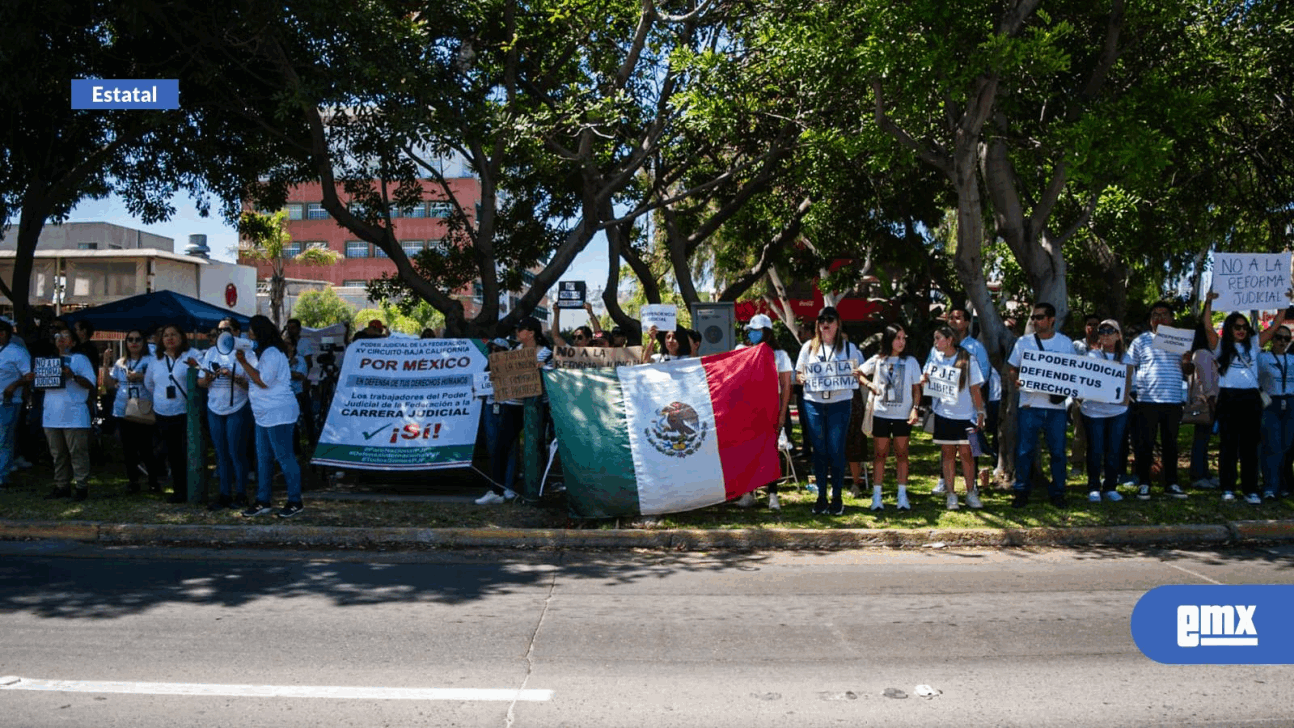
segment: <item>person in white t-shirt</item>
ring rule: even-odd
[[[89,397],[96,389],[96,374],[94,365],[85,355],[73,352],[79,344],[74,333],[61,321],[56,321],[53,327],[53,341],[63,362],[62,369],[63,387],[45,389],[42,423],[54,465],[54,488],[48,497],[53,498],[71,497],[74,501],[84,501],[88,496],[88,480],[90,473],[90,458],[89,454],[91,418]],[[69,488],[74,478],[76,491]]]
[[[1082,400],[1079,405],[1087,436],[1086,467],[1090,502],[1100,502],[1103,498],[1116,503],[1123,498],[1117,491],[1121,446],[1125,439],[1128,416],[1128,406],[1121,403],[1108,403]],[[1116,320],[1108,319],[1096,324],[1097,344],[1082,349],[1089,357],[1126,364],[1132,364],[1125,350],[1120,326]]]
[[[1253,505],[1262,504],[1258,490],[1258,449],[1261,439],[1261,425],[1263,410],[1258,361],[1259,353],[1285,321],[1285,309],[1278,312],[1272,325],[1260,334],[1254,331],[1247,317],[1239,312],[1231,312],[1224,321],[1221,336],[1210,325],[1205,327],[1205,333],[1217,359],[1220,385],[1216,414],[1219,431],[1219,479],[1223,502],[1234,502],[1238,469],[1245,501]],[[1212,303],[1219,295],[1211,290],[1206,299],[1201,316],[1203,321],[1212,322]]]
[[[133,421],[125,418],[128,403],[133,399],[152,407],[151,392],[144,384],[147,368],[157,360],[147,349],[146,338],[141,330],[133,329],[125,333],[125,354],[111,365],[106,376],[116,389],[112,411],[121,445],[129,492],[138,492],[140,476],[146,476],[150,491],[160,491],[159,472],[161,468],[154,457],[155,424],[151,422]]]
[[[14,460],[15,435],[18,429],[23,402],[22,395],[25,387],[26,377],[31,371],[31,355],[15,337],[12,323],[6,319],[0,319],[0,391],[4,392],[0,404],[0,491],[3,489]]]
[[[747,325],[747,338],[751,346],[766,345],[773,351],[775,366],[778,375],[779,391],[778,422],[776,431],[780,434],[784,428],[791,398],[794,366],[786,352],[774,346],[775,341],[771,318],[764,314],[755,314]],[[771,510],[780,510],[777,482],[767,484],[768,506]],[[747,507],[755,503],[754,493],[747,493],[736,501],[738,506]]]
[[[253,420],[248,398],[249,379],[233,352],[224,355],[214,346],[206,351],[197,385],[208,391],[207,421],[215,453],[219,486],[219,497],[208,506],[209,510],[247,507],[248,464],[246,456],[253,431]],[[241,327],[233,318],[227,318],[218,323],[218,335],[241,336]]]
[[[1039,457],[1038,438],[1043,435],[1049,454],[1051,478],[1048,491],[1051,504],[1061,509],[1066,506],[1065,486],[1068,469],[1066,461],[1065,444],[1067,420],[1066,396],[1030,391],[1020,391],[1019,397],[1017,453],[1016,457],[1013,507],[1022,508],[1028,504],[1031,488],[1030,479],[1034,460]],[[1034,331],[1018,338],[1008,360],[1013,383],[1019,388],[1019,371],[1024,350],[1039,350],[1069,354],[1074,352],[1072,340],[1055,330],[1056,312],[1052,303],[1040,302],[1034,304],[1031,320]]]
[[[909,470],[908,449],[912,426],[917,422],[920,397],[921,366],[915,358],[906,354],[907,333],[899,323],[888,325],[882,335],[880,353],[865,362],[859,369],[859,381],[872,391],[874,456],[872,485],[873,489],[871,511],[883,510],[882,495],[885,462],[892,446],[896,462],[895,466],[897,486],[896,505],[899,510],[911,510],[906,490]]]
[[[819,515],[844,515],[842,490],[846,461],[847,431],[851,413],[853,388],[810,391],[807,386],[804,394],[808,428],[806,437],[812,441],[814,470],[818,493],[813,513]],[[835,361],[861,361],[861,354],[841,330],[840,315],[835,307],[827,306],[820,311],[816,320],[814,337],[803,345],[796,362],[796,381],[804,386],[808,368],[812,365]],[[830,489],[830,503],[828,499],[828,485]]]
[[[296,460],[292,442],[296,422],[299,416],[297,400],[291,389],[291,371],[286,351],[287,345],[272,322],[261,314],[250,319],[249,334],[257,349],[254,362],[243,349],[236,349],[235,356],[250,382],[248,396],[254,418],[257,458],[257,501],[241,513],[246,518],[273,513],[271,505],[273,465],[277,462],[284,476],[287,494],[285,506],[274,515],[284,519],[296,516],[303,511],[300,467]]]
[[[654,324],[650,329],[643,351],[642,359],[643,363],[657,363],[690,357],[692,353],[690,341],[686,334],[686,330],[680,327],[674,331],[659,332]],[[658,342],[661,350],[659,353],[654,353]]]
[[[189,348],[187,334],[176,324],[166,324],[159,329],[160,343],[155,359],[145,371],[145,386],[149,389],[153,403],[158,436],[165,446],[167,463],[171,472],[172,494],[167,502],[177,504],[187,502],[188,441],[187,422],[187,375],[189,367],[199,367],[200,352]]]
[[[495,432],[494,450],[491,454],[491,489],[473,502],[479,505],[495,505],[511,502],[519,495],[511,489],[509,460],[524,426],[524,403],[520,400],[509,400],[495,403],[499,408],[500,417]],[[517,323],[516,334],[520,348],[532,350],[536,353],[536,366],[541,369],[551,366],[553,352],[537,318],[529,315]],[[541,446],[539,452],[546,451]]]
[[[955,490],[956,460],[960,457],[966,488],[966,502],[972,509],[983,508],[976,483],[975,464],[970,443],[970,436],[978,437],[985,424],[986,414],[982,391],[984,376],[968,351],[955,345],[955,333],[951,327],[941,326],[935,332],[933,338],[934,347],[920,381],[922,385],[929,382],[935,367],[950,367],[959,371],[956,397],[935,397],[933,403],[935,418],[934,442],[941,446],[941,465],[947,493],[946,502],[948,510],[958,510],[959,504]]]

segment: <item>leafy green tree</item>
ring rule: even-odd
[[[243,213],[239,220],[239,257],[247,260],[269,262],[271,269],[269,295],[272,317],[277,326],[283,319],[283,305],[286,289],[285,265],[288,261],[310,265],[330,265],[336,262],[340,256],[338,252],[327,248],[310,246],[296,254],[290,252],[291,237],[287,229],[287,210],[281,210],[270,215],[249,211]]]
[[[355,315],[355,308],[343,300],[330,285],[322,289],[306,291],[299,295],[293,309],[293,316],[301,321],[302,325],[311,328],[320,328],[339,323],[350,323]]]

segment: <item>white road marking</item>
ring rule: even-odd
[[[1164,564],[1196,577],[1207,582],[1217,585],[1224,585],[1224,584],[1209,577],[1171,562],[1161,561]]]
[[[0,677],[0,690],[26,690],[39,691],[154,695],[247,697],[270,698],[313,698],[336,699],[476,701],[510,702],[515,701],[540,702],[552,700],[553,690],[540,690],[449,688],[392,688],[336,686],[297,686],[165,683],[99,681],[50,680],[11,676]]]

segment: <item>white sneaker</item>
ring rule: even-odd
[[[879,511],[883,510],[883,505],[881,495],[880,493],[873,493],[870,509],[872,511]]]
[[[1236,497],[1232,491],[1225,491],[1221,498],[1223,502],[1228,503],[1232,503],[1236,501]]]
[[[1262,501],[1260,496],[1256,493],[1250,493],[1245,496],[1246,502],[1251,505],[1261,505]]]
[[[1167,494],[1172,497],[1181,499],[1185,499],[1189,497],[1187,493],[1177,484],[1172,484],[1166,487]]]
[[[1119,502],[1123,500],[1123,497],[1116,491],[1108,491],[1103,495],[1107,501],[1114,502]]]
[[[906,511],[910,511],[911,507],[905,490],[897,495],[897,501],[896,506],[898,510]]]
[[[770,510],[776,511],[780,510],[780,505],[779,500],[777,494],[770,494],[768,498],[768,506]]]
[[[739,507],[748,508],[755,505],[755,497],[752,492],[748,492],[737,499],[734,504]]]
[[[474,501],[477,505],[494,505],[504,503],[506,500],[504,496],[496,493],[491,490],[479,498]]]
[[[946,485],[944,480],[941,476],[938,481],[936,487],[931,491],[932,495],[943,495],[947,493]]]
[[[980,509],[984,507],[981,501],[977,490],[969,490],[965,499],[968,506],[973,509]]]
[[[951,492],[947,494],[946,503],[947,510],[959,510],[958,498],[955,492]]]
[[[1150,500],[1150,489],[1149,485],[1142,484],[1138,488],[1137,498],[1141,500]]]
[[[1101,502],[1101,495],[1100,491],[1096,490],[1091,490],[1088,495],[1088,502]]]

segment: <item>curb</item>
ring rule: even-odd
[[[942,530],[833,529],[633,530],[365,528],[285,525],[246,526],[141,524],[112,524],[96,522],[0,521],[0,540],[64,540],[111,545],[150,544],[198,546],[267,546],[339,549],[372,548],[642,550],[704,551],[711,550],[834,550],[877,547],[902,548],[1062,546],[1221,545],[1254,541],[1294,542],[1294,520],[1275,521],[1239,521],[1213,525],[1198,525]]]

